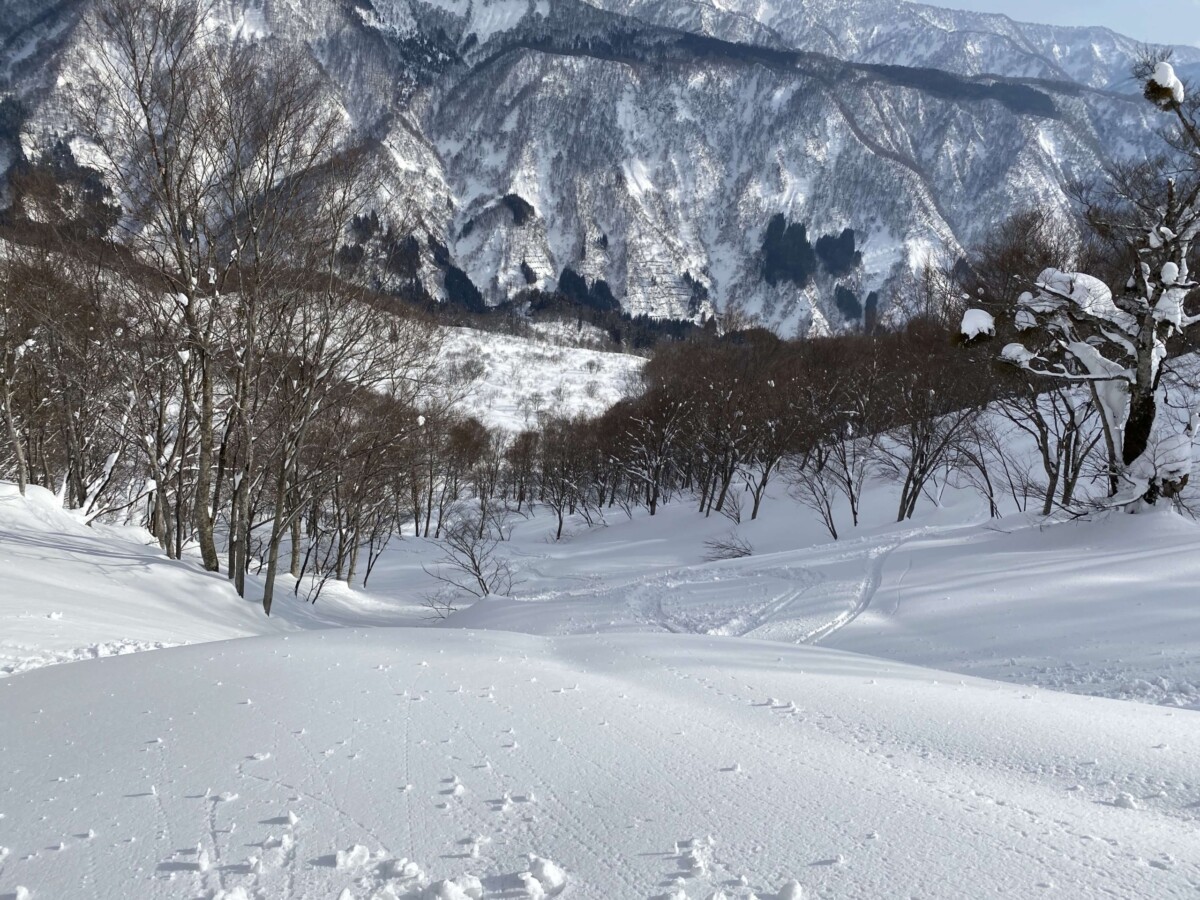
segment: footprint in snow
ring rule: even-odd
[[[809,863],[809,867],[829,867],[846,865],[847,861],[846,856],[839,854],[834,857],[819,860]]]

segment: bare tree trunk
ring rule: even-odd
[[[239,595],[244,597],[246,588],[245,580],[250,561],[249,554],[252,525],[250,507],[250,480],[247,462],[241,470],[235,490],[234,503],[234,516],[239,526],[235,529],[231,528],[230,540],[235,552],[232,563],[233,569],[231,573]]]
[[[0,375],[0,402],[2,402],[6,428],[15,459],[18,489],[21,495],[25,495],[29,477],[28,466],[24,446],[15,422],[10,384],[6,375]]]
[[[1059,470],[1054,470],[1048,482],[1044,495],[1042,513],[1043,516],[1049,516],[1053,510],[1054,502],[1058,487],[1059,477]]]
[[[1116,439],[1108,416],[1097,392],[1096,382],[1089,382],[1089,386],[1092,396],[1093,402],[1100,411],[1100,419],[1107,452],[1108,466],[1108,496],[1113,498],[1118,492],[1120,484],[1118,469],[1118,451],[1116,445]]]
[[[300,516],[296,514],[291,521],[291,545],[290,572],[293,577],[299,579],[301,573],[302,557],[301,549],[302,541],[301,537],[302,531],[301,527]],[[293,504],[298,507],[299,499],[293,496]]]
[[[754,485],[752,491],[753,501],[751,515],[751,521],[756,520],[760,510],[762,500],[769,482],[771,471],[774,467],[774,462],[771,465],[764,468],[761,476]]]
[[[287,451],[285,447],[283,458],[280,463],[276,480],[273,519],[268,549],[267,572],[264,585],[263,604],[264,612],[269,616],[271,611],[275,582],[277,573],[280,550],[284,529],[284,513],[287,484]]]
[[[357,573],[360,545],[357,532],[355,530],[352,534],[348,565],[345,580],[347,586],[352,586]]]
[[[214,411],[213,388],[209,361],[206,354],[201,358],[200,377],[200,398],[199,443],[194,504],[194,523],[204,568],[209,571],[219,571],[219,559],[215,543],[213,511],[210,507],[212,490],[212,471],[214,459],[214,438],[213,429]]]
[[[226,551],[226,568],[228,578],[234,582],[236,590],[238,583],[238,548],[241,542],[240,491],[235,481],[231,497],[229,521],[229,532]],[[244,596],[240,590],[239,595]]]

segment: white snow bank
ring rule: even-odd
[[[88,527],[62,509],[56,497],[42,488],[30,486],[22,498],[15,485],[0,481],[0,676],[51,663],[107,656],[192,642],[217,640],[274,630],[253,603],[239,599],[224,577],[207,575],[192,563],[168,560],[157,548],[145,545],[148,536],[141,532]]]
[[[0,677],[56,663],[79,661],[179,645],[342,624],[392,624],[422,620],[423,608],[400,601],[387,603],[337,585],[314,607],[284,590],[278,600],[275,615],[267,619],[259,605],[260,588],[252,578],[248,598],[239,598],[225,575],[204,572],[195,560],[169,560],[142,530],[89,527],[64,509],[52,493],[31,485],[23,497],[12,483],[0,482]]]
[[[1194,585],[1200,582],[1200,526],[1167,510],[1136,516],[1114,513],[1098,520],[1038,527],[1007,519],[976,529],[936,534],[906,542],[888,557],[868,609],[826,642],[831,646],[969,674],[1111,697],[1200,708],[1200,610],[1195,603]]]

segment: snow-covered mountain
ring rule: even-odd
[[[567,269],[605,285],[629,312],[683,318],[736,303],[784,330],[839,324],[893,277],[942,248],[957,252],[996,219],[1033,203],[1065,211],[1064,183],[1096,172],[1114,155],[1141,155],[1155,147],[1153,111],[1127,76],[1138,45],[1106,29],[1022,25],[1007,18],[883,0],[719,0],[683,3],[667,0],[219,0],[217,11],[241,39],[299,42],[320,61],[348,114],[382,160],[380,219],[416,226],[424,288],[444,298],[446,268],[459,267],[493,305],[531,284],[553,289]],[[46,146],[62,135],[65,94],[79,89],[62,70],[86,2],[9,0],[0,30],[0,72],[13,95],[0,110],[0,163]],[[854,241],[836,261],[801,251],[800,272],[771,258],[842,234],[852,228]],[[1200,49],[1176,48],[1181,73],[1200,72]]]

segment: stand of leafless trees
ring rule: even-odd
[[[87,85],[73,114],[78,134],[92,135],[95,170],[77,165],[65,144],[17,173],[0,253],[0,477],[52,490],[85,515],[141,523],[173,558],[195,551],[206,569],[223,572],[244,595],[251,575],[260,578],[268,614],[282,576],[318,589],[330,579],[366,584],[389,541],[404,533],[444,542],[438,572],[446,583],[475,596],[511,591],[514,576],[502,559],[511,519],[541,507],[553,516],[552,538],[640,509],[655,517],[667,503],[688,502],[700,515],[757,520],[771,491],[786,491],[817,514],[834,538],[859,524],[863,487],[871,477],[895,482],[899,522],[950,487],[978,491],[995,516],[1003,500],[1044,514],[1079,507],[1096,488],[1110,494],[1120,449],[1106,428],[1096,381],[1060,377],[1072,371],[999,366],[993,347],[963,341],[956,332],[966,305],[989,305],[1003,330],[1017,328],[1024,287],[1042,269],[1101,271],[1112,257],[1085,234],[1036,211],[1013,216],[957,266],[928,270],[900,288],[890,304],[911,314],[904,328],[795,342],[753,327],[661,346],[632,394],[596,418],[571,417],[541,404],[523,432],[504,434],[456,411],[473,375],[438,367],[439,329],[355,281],[340,264],[346,229],[374,203],[371,159],[325,101],[323,80],[310,61],[272,46],[210,40],[203,8],[174,0],[101,0],[87,13],[90,45],[72,70]],[[719,556],[750,552],[734,535],[711,550]],[[1017,459],[1012,448],[1021,441],[1033,452]]]
[[[360,572],[359,547],[378,547],[394,529],[398,483],[414,469],[397,450],[418,444],[417,408],[435,377],[436,332],[414,315],[401,315],[343,276],[337,263],[344,230],[367,201],[372,180],[369,160],[324,95],[325,83],[312,61],[277,46],[216,40],[202,4],[155,0],[104,0],[87,11],[85,45],[69,70],[83,85],[71,117],[76,133],[89,136],[100,171],[72,179],[79,167],[50,157],[30,165],[13,180],[14,202],[0,264],[0,389],[7,441],[6,475],[50,488],[90,516],[121,513],[141,519],[170,556],[195,546],[206,569],[224,570],[244,594],[247,572],[262,570],[265,611],[269,612],[279,572],[332,571],[351,581]]]

